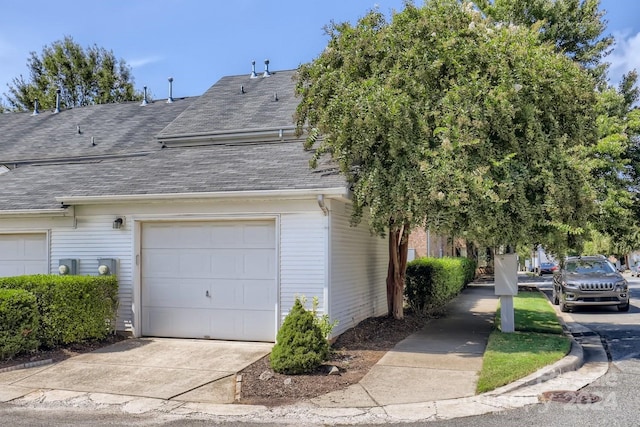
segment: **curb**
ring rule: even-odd
[[[24,363],[19,365],[16,365],[0,369],[0,373],[10,372],[12,371],[30,368],[47,365],[53,363],[53,359],[45,359],[47,360],[43,360],[37,361]]]

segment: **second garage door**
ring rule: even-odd
[[[277,278],[275,220],[259,221],[171,222],[143,223],[141,248],[142,254],[141,286],[142,308],[142,335],[152,336],[260,341],[274,341],[276,332]]]
[[[49,273],[48,262],[47,239],[45,233],[40,234],[0,234],[0,277],[18,276],[28,274],[45,274]]]

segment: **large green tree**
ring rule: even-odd
[[[62,109],[88,105],[128,101],[141,99],[140,94],[135,91],[130,68],[125,61],[116,59],[113,52],[95,45],[84,48],[75,42],[70,36],[44,47],[40,55],[32,51],[27,62],[30,76],[26,79],[21,75],[13,79],[5,95],[10,109],[20,111],[33,109],[36,98],[41,109],[51,109],[56,107],[56,91],[60,90]]]
[[[389,314],[401,319],[408,232],[416,225],[428,224],[434,231],[461,233],[477,240],[515,243],[538,233],[579,233],[581,225],[594,208],[588,173],[579,156],[595,142],[595,80],[578,65],[539,39],[539,32],[524,26],[501,25],[477,11],[471,3],[448,0],[430,0],[421,8],[408,3],[387,22],[383,15],[373,10],[353,26],[345,23],[329,27],[330,43],[317,59],[300,67],[297,90],[301,98],[296,117],[299,134],[308,131],[307,147],[316,149],[316,158],[329,153],[353,187],[354,223],[361,220],[365,211],[372,231],[389,234],[389,262],[387,289]]]
[[[606,28],[605,12],[600,7],[600,0],[478,0],[477,4],[483,12],[499,22],[530,26],[537,25],[541,40],[548,42],[556,46],[557,50],[584,66],[591,67],[596,67],[602,64],[602,59],[609,53],[614,41],[612,36],[603,34]]]
[[[605,11],[600,8],[600,0],[480,0],[478,4],[483,13],[500,22],[511,22],[536,28],[542,39],[554,45],[558,51],[588,69],[599,81],[597,93],[598,101],[597,133],[599,140],[598,144],[587,148],[582,156],[587,159],[585,165],[592,179],[597,207],[581,235],[568,235],[563,238],[557,235],[550,235],[537,243],[542,243],[559,256],[568,251],[580,252],[582,242],[586,239],[598,239],[605,233],[608,241],[617,243],[610,250],[622,253],[640,245],[637,232],[640,207],[638,201],[640,158],[638,154],[638,111],[633,108],[638,99],[637,74],[634,70],[624,76],[618,88],[613,87],[606,79],[608,65],[605,61],[614,41],[612,36],[604,34],[606,26]]]

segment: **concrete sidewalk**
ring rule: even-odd
[[[493,321],[499,300],[494,294],[493,285],[476,285],[468,288],[449,304],[445,317],[429,321],[424,329],[414,334],[397,344],[395,348],[387,353],[359,383],[346,389],[325,395],[312,400],[314,404],[325,407],[339,407],[343,406],[366,407],[439,400],[473,396],[475,392],[478,374],[482,367],[482,359],[489,335],[493,327]]]
[[[166,419],[199,418],[207,420],[244,422],[266,422],[301,425],[364,424],[410,421],[431,421],[484,414],[537,403],[542,392],[557,390],[579,390],[607,372],[608,360],[598,336],[572,321],[569,315],[556,310],[568,333],[575,336],[570,354],[560,361],[514,383],[488,393],[476,395],[475,390],[484,352],[499,300],[494,294],[493,283],[473,283],[450,303],[445,317],[428,322],[424,329],[408,337],[387,353],[357,385],[291,406],[269,407],[265,406],[215,403],[214,390],[209,388],[220,375],[222,361],[201,367],[191,365],[185,368],[195,392],[178,394],[170,388],[144,392],[136,389],[131,395],[113,393],[101,388],[91,388],[77,378],[57,388],[40,381],[46,379],[43,368],[0,374],[0,400],[16,406],[44,408],[51,407],[82,411],[98,409],[135,414],[161,415]],[[266,349],[249,350],[248,359],[256,358]],[[142,368],[149,364],[142,353],[139,361]],[[7,381],[13,375],[20,375],[20,381]],[[87,358],[101,358],[98,354]],[[165,382],[174,381],[167,376]]]

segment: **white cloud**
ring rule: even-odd
[[[153,63],[159,62],[163,60],[163,58],[158,56],[149,56],[151,57],[146,57],[133,59],[131,60],[126,60],[127,64],[133,68],[140,68]]]
[[[616,42],[614,50],[607,58],[611,65],[609,72],[611,82],[615,84],[620,81],[622,75],[634,69],[640,71],[640,33],[632,34],[623,34],[619,33],[614,35]]]

